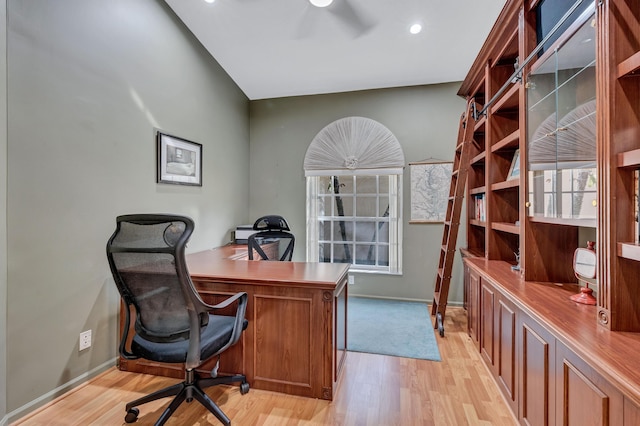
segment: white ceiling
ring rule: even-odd
[[[251,100],[449,82],[463,80],[506,0],[335,0],[328,8],[315,8],[306,0],[216,0],[211,4],[201,0],[164,0],[174,11]],[[409,34],[409,27],[416,22],[423,24],[423,31],[417,35]]]

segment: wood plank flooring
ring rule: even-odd
[[[465,311],[461,308],[449,307],[445,319],[445,338],[437,336],[442,362],[437,362],[350,352],[335,400],[331,402],[252,389],[247,395],[241,395],[237,386],[222,386],[207,389],[207,393],[223,410],[235,426],[351,425],[355,426],[432,425],[517,425],[467,334]],[[131,400],[176,382],[172,379],[119,371],[113,368],[13,424],[21,426],[124,425],[125,403]],[[220,425],[217,419],[196,402],[183,404],[166,425]],[[168,403],[169,398],[140,406],[140,415],[136,425],[153,425]]]

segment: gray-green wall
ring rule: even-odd
[[[6,238],[7,228],[6,213],[7,163],[7,88],[5,83],[7,74],[6,37],[7,32],[6,23],[6,0],[0,0],[0,101],[0,146],[0,344],[0,380],[0,425],[4,426],[7,409],[6,374],[7,370],[6,357],[6,336],[7,326],[6,322],[7,296],[7,243]]]
[[[117,316],[119,299],[106,262],[105,244],[115,227],[116,215],[135,212],[172,212],[192,216],[197,225],[188,249],[193,252],[226,243],[231,228],[248,217],[249,100],[161,0],[65,0],[61,1],[9,0],[7,11],[8,65],[8,151],[0,150],[0,160],[8,169],[7,206],[0,215],[7,214],[7,296],[6,351],[7,368],[0,367],[2,387],[6,384],[6,412],[11,420],[54,396],[56,389],[82,379],[113,364],[117,351]],[[203,187],[157,185],[154,127],[203,144]],[[93,333],[93,347],[78,353],[78,333],[89,328]],[[0,290],[4,288],[3,260],[0,264]],[[0,176],[0,191],[4,191],[4,172]]]
[[[377,121],[386,126],[398,139],[403,149],[407,163],[431,158],[452,161],[457,137],[458,119],[464,108],[464,101],[456,95],[460,83],[445,84],[312,96],[308,96],[252,101],[250,108],[250,183],[250,218],[256,218],[265,214],[282,214],[289,222],[296,237],[295,260],[305,260],[305,184],[303,161],[307,148],[316,134],[332,121],[349,116],[363,116]],[[418,300],[431,300],[442,240],[443,224],[409,224],[410,206],[409,170],[406,166],[404,175],[403,276],[356,274],[354,285],[349,288],[350,294]],[[450,297],[451,302],[462,303],[462,283],[461,262],[456,260]],[[457,241],[462,242],[466,239],[463,229]]]

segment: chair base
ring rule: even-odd
[[[186,402],[190,403],[194,398],[198,401],[212,413],[224,426],[229,426],[231,423],[230,419],[225,415],[215,402],[210,399],[203,389],[213,386],[223,384],[230,384],[236,382],[241,382],[240,389],[241,394],[246,394],[249,390],[249,386],[244,375],[225,376],[210,378],[198,378],[194,370],[188,370],[184,381],[175,385],[162,389],[140,398],[127,404],[126,407],[127,414],[125,417],[125,423],[132,423],[136,421],[138,417],[139,411],[136,407],[152,401],[172,396],[176,396],[175,397],[156,422],[154,426],[160,426],[164,424],[176,410],[182,402]]]

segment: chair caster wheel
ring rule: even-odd
[[[441,337],[444,337],[444,328],[442,315],[441,313],[437,313],[436,317],[437,319],[438,330]]]
[[[240,386],[240,391],[241,395],[244,395],[248,393],[250,388],[249,383],[245,382],[242,382]]]
[[[128,423],[132,423],[136,422],[139,414],[139,409],[137,408],[133,408],[129,409],[125,417],[125,422]]]

